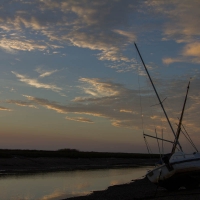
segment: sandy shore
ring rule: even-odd
[[[195,189],[191,190],[186,190],[185,188],[181,188],[177,191],[173,192],[170,192],[163,188],[159,187],[158,188],[147,180],[147,178],[145,178],[140,180],[136,180],[128,184],[118,185],[109,187],[107,190],[101,191],[95,191],[91,194],[86,196],[78,197],[68,198],[68,200],[123,200],[144,199],[152,199],[173,200],[186,200],[190,199],[195,200],[199,200],[200,198],[200,188]]]

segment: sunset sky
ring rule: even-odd
[[[133,43],[136,42],[154,82],[166,109],[175,130],[180,114],[188,82],[191,77],[191,86],[183,122],[185,127],[197,146],[200,145],[200,56],[200,1],[196,0],[187,1],[179,0],[147,0],[141,1],[135,0],[17,0],[0,0],[0,102],[0,118],[1,122],[0,139],[0,148],[19,149],[52,149],[73,148],[85,151],[132,152],[147,153],[142,133],[155,135],[155,128],[160,137],[163,129],[165,139],[173,140],[173,135],[166,121],[150,84]],[[193,150],[181,134],[181,142],[184,150]],[[157,151],[156,141],[148,138],[148,142],[151,146],[153,152]],[[165,145],[165,150],[170,149],[170,145]]]

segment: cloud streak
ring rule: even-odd
[[[42,68],[36,68],[36,70],[34,70],[40,74],[39,77],[43,78],[51,75],[59,71],[57,70],[49,70],[49,71],[41,69]]]
[[[5,102],[10,104],[14,104],[19,106],[26,107],[37,108],[33,103],[25,101],[17,100],[6,100]]]
[[[61,114],[65,115],[70,113],[76,115],[85,115],[105,118],[109,120],[113,126],[129,128],[136,130],[141,130],[141,120],[144,119],[144,129],[148,131],[154,132],[155,128],[155,124],[158,129],[164,129],[168,132],[170,130],[165,118],[159,106],[150,107],[158,101],[152,91],[146,90],[135,90],[126,88],[124,85],[105,80],[90,78],[82,78],[80,80],[83,85],[83,90],[87,96],[83,97],[77,97],[73,99],[71,104],[63,105],[57,102],[46,99],[25,95],[26,101],[12,100],[7,100],[6,103],[22,106],[26,106],[37,107],[41,106]],[[183,102],[187,85],[180,81],[178,82],[173,80],[167,83],[159,84],[157,79],[158,84],[162,87],[163,93],[171,98],[164,102],[166,110],[172,123],[176,129],[175,123],[177,123],[181,110],[181,106],[180,102]],[[199,125],[198,117],[194,117],[200,112],[197,112],[200,108],[199,100],[200,96],[198,88],[194,86],[199,85],[200,79],[193,79],[193,89],[190,93],[190,107],[187,107],[186,112],[190,113],[190,117],[184,118],[184,126],[197,133],[200,130]],[[66,120],[71,120],[79,122],[94,123],[91,119],[83,117],[72,117],[66,116]],[[141,115],[140,99],[139,94],[142,98],[142,103],[141,101],[143,112],[142,111],[143,118]],[[93,93],[89,92],[84,83],[88,83],[87,87],[93,89]],[[177,93],[177,88],[179,88],[179,93]]]
[[[79,117],[65,117],[65,119],[73,121],[83,122],[88,123],[95,123],[93,121],[87,118]]]
[[[55,85],[51,84],[47,84],[39,82],[37,79],[32,79],[24,75],[22,75],[16,72],[12,71],[12,72],[19,80],[20,81],[27,84],[28,85],[29,85],[36,88],[40,88],[47,89],[57,92],[62,90],[62,88],[58,87]]]
[[[0,111],[13,111],[11,109],[4,107],[0,106]]]
[[[83,84],[82,88],[86,96],[87,97],[77,97],[72,100],[73,103],[68,105],[62,105],[56,102],[53,102],[46,99],[31,96],[23,95],[28,101],[21,101],[11,100],[6,103],[12,103],[18,105],[31,106],[35,105],[36,107],[41,106],[47,109],[55,111],[58,113],[65,114],[72,113],[78,115],[86,115],[105,118],[111,121],[111,123],[113,126],[130,128],[139,129],[141,120],[138,116],[140,113],[140,107],[136,106],[139,102],[139,90],[134,90],[128,89],[123,85],[121,84],[95,78],[81,78],[79,82]],[[77,117],[66,117],[67,120],[72,120],[76,121],[83,122],[93,123],[93,121],[87,118]],[[146,102],[149,102],[149,99],[146,99]],[[144,93],[148,93],[145,90]]]
[[[43,51],[49,51],[55,52],[54,49],[62,48],[66,45],[72,45],[77,47],[86,48],[99,51],[96,55],[101,60],[132,62],[124,53],[128,45],[133,43],[133,41],[137,38],[133,29],[128,26],[129,15],[137,9],[138,2],[124,1],[106,0],[102,2],[95,0],[91,2],[90,0],[78,1],[76,2],[71,0],[65,1],[63,0],[55,2],[54,0],[29,2],[29,5],[23,0],[21,1],[13,1],[9,3],[5,3],[4,8],[1,8],[0,21],[0,27],[3,31],[5,33],[3,38],[0,38],[0,47],[11,53],[18,51],[32,51],[36,50]],[[9,10],[12,7],[12,15],[4,10]],[[47,40],[38,39],[38,38],[43,37]],[[20,11],[17,9],[20,5]],[[124,27],[128,27],[125,30]],[[40,37],[36,37],[37,34]]]

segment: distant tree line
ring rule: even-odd
[[[41,157],[57,157],[62,158],[60,157],[67,158],[141,158],[141,159],[150,157],[149,154],[135,153],[120,153],[100,152],[87,152],[81,151],[74,149],[69,149],[65,148],[67,149],[60,149],[55,151],[43,150],[33,150],[25,149],[27,150],[15,149],[0,149],[0,158],[5,158],[24,157],[36,158]],[[160,156],[157,154],[151,154],[151,158],[157,158]]]

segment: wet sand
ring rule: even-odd
[[[121,185],[112,186],[107,189],[108,190],[100,191],[94,191],[92,194],[85,196],[78,197],[68,198],[68,200],[123,200],[144,199],[153,199],[172,200],[186,200],[190,199],[195,200],[199,200],[200,198],[200,188],[189,190],[184,189],[186,188],[181,188],[177,191],[173,192],[168,191],[164,188],[158,187],[148,181],[147,178],[143,178],[145,179],[136,180],[130,183]]]

